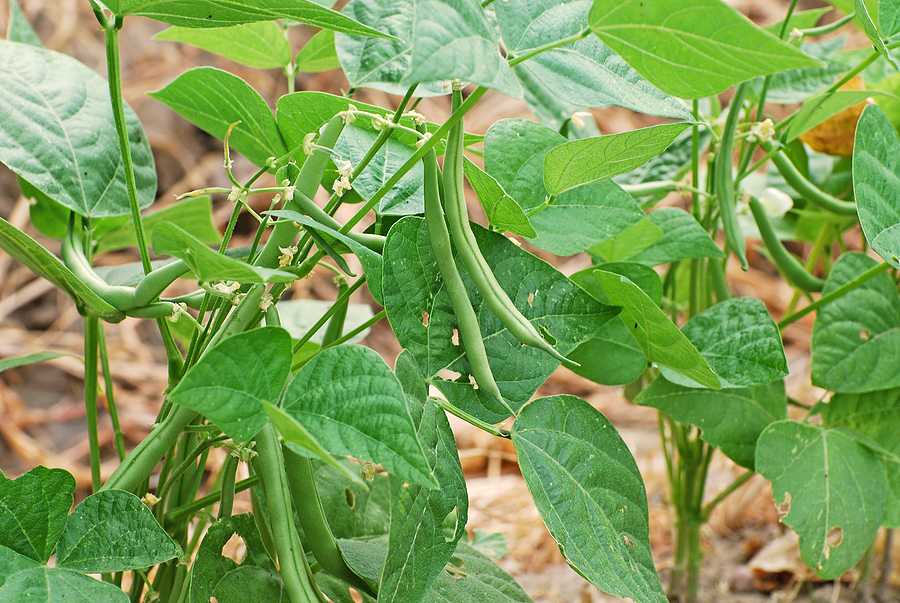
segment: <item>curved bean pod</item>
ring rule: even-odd
[[[824,287],[824,280],[809,273],[806,269],[784,246],[778,238],[761,204],[757,198],[751,197],[749,205],[763,240],[774,262],[787,279],[795,286],[805,291],[812,292],[821,292]]]

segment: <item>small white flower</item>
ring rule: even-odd
[[[796,28],[793,28],[789,35],[792,40],[799,40],[803,38],[804,37],[804,33],[799,29],[795,27]]]
[[[580,129],[585,127],[585,119],[592,119],[593,115],[589,112],[583,112],[579,111],[572,114],[571,121],[576,127]]]
[[[288,202],[292,201],[293,199],[296,187],[294,186],[286,186],[284,189],[284,200]]]
[[[267,312],[268,308],[272,306],[274,302],[271,295],[265,294],[262,298],[258,306],[259,309],[264,312]]]
[[[429,140],[432,135],[432,133],[430,132],[426,132],[423,136],[423,138],[416,142],[416,148],[419,149],[424,145],[427,140]]]
[[[352,163],[348,160],[340,160],[337,164],[337,171],[340,176],[349,178],[353,173],[353,167]]]
[[[316,133],[312,132],[305,135],[303,139],[303,147],[305,155],[312,155],[316,147],[316,146],[313,142]]]
[[[240,195],[241,191],[237,186],[233,186],[232,189],[227,198],[229,202],[235,202]]]
[[[335,181],[332,188],[339,198],[341,197],[346,190],[350,190],[352,186],[351,185],[348,178],[346,176],[342,176]]]
[[[187,306],[185,302],[174,303],[172,314],[167,318],[171,322],[177,322],[181,316],[182,313],[187,313]]]
[[[345,125],[353,124],[356,120],[356,116],[355,114],[358,110],[354,105],[350,104],[348,110],[339,113]]]
[[[240,282],[234,282],[227,286],[225,283],[215,283],[212,288],[222,293],[228,294],[233,293],[238,290],[240,286]]]
[[[758,198],[766,214],[772,217],[782,218],[786,212],[792,209],[793,205],[793,200],[789,195],[778,189],[771,187],[767,187]]]
[[[425,116],[415,111],[410,111],[403,115],[412,119],[415,125],[419,126],[424,124],[426,120]]]
[[[279,268],[287,266],[291,264],[293,260],[294,256],[298,250],[297,246],[283,247],[278,246],[282,254],[279,258]]]
[[[766,142],[771,140],[775,134],[774,122],[769,118],[767,118],[763,121],[755,124],[750,128],[750,139],[759,142]]]

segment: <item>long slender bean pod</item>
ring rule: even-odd
[[[425,218],[432,249],[455,315],[457,320],[460,340],[465,350],[473,376],[479,388],[507,406],[492,375],[477,318],[454,259],[449,232],[446,225],[441,203],[439,172],[435,153],[432,149],[424,158],[424,192]]]
[[[738,224],[735,208],[735,197],[732,158],[734,135],[749,85],[745,83],[738,86],[731,103],[716,157],[714,169],[715,174],[715,192],[719,201],[719,209],[727,244],[740,262],[742,268],[745,272],[748,268],[746,256],[746,243]]]
[[[217,518],[220,519],[231,516],[235,494],[235,488],[236,474],[239,459],[229,451],[229,453],[221,469],[222,474],[220,503]]]
[[[805,291],[812,292],[821,292],[824,286],[824,280],[809,273],[806,269],[784,246],[778,238],[761,204],[757,198],[751,197],[749,203],[750,208],[758,227],[761,236],[772,259],[787,279],[795,286]]]
[[[838,215],[857,216],[857,208],[855,203],[841,200],[826,193],[805,178],[784,153],[776,147],[772,141],[764,141],[759,144],[767,153],[775,152],[772,156],[773,163],[787,183],[798,193],[810,202]]]
[[[449,131],[445,153],[443,186],[445,207],[450,233],[470,278],[490,309],[520,343],[541,349],[559,361],[568,364],[578,364],[566,358],[541,337],[537,330],[518,309],[500,285],[480,251],[469,223],[463,187],[463,149],[464,137],[463,122],[461,118]],[[457,110],[462,104],[461,90],[453,90],[453,110]]]

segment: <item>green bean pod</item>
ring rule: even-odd
[[[795,286],[805,291],[812,292],[821,292],[824,287],[824,280],[810,274],[800,262],[786,249],[778,238],[760,202],[755,197],[751,197],[749,205],[755,219],[762,238],[774,262],[787,279]]]
[[[483,339],[475,313],[454,259],[450,237],[441,205],[440,176],[435,153],[432,149],[424,158],[424,194],[425,218],[431,246],[457,321],[460,341],[465,349],[472,374],[479,388],[499,401],[508,408],[495,381],[489,365]]]
[[[855,202],[841,200],[824,192],[803,176],[801,172],[796,168],[784,152],[778,149],[772,141],[764,141],[759,144],[767,153],[773,153],[772,161],[784,179],[795,191],[814,204],[833,213],[846,216],[857,216],[857,207]]]
[[[444,161],[444,177],[443,184],[445,208],[451,236],[464,263],[469,276],[490,309],[519,342],[545,351],[558,361],[571,365],[578,365],[564,356],[543,339],[533,325],[518,309],[500,285],[479,249],[469,222],[463,187],[463,120],[459,120],[449,132]],[[453,108],[454,112],[462,103],[461,90],[453,90]]]
[[[715,192],[719,201],[719,209],[726,241],[734,254],[738,259],[744,272],[749,268],[746,257],[746,242],[738,224],[735,208],[735,198],[732,156],[734,135],[744,100],[749,86],[745,83],[738,86],[731,103],[715,161],[714,171],[715,183]]]

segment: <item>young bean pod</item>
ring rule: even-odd
[[[450,237],[441,204],[440,183],[440,175],[435,153],[432,149],[424,158],[424,174],[425,218],[431,246],[457,321],[460,340],[465,350],[473,376],[479,388],[508,407],[501,394],[492,374],[487,357],[483,339],[477,319],[454,260]]]
[[[719,210],[727,243],[740,262],[742,268],[745,272],[748,268],[746,256],[746,242],[738,224],[735,208],[735,198],[732,156],[734,135],[748,88],[746,83],[738,86],[731,103],[715,161],[715,192],[719,201]]]
[[[536,329],[518,309],[500,285],[480,251],[469,223],[463,187],[463,119],[449,131],[444,162],[444,203],[452,239],[464,263],[469,276],[490,309],[520,343],[541,349],[559,361],[571,365],[578,365],[565,357],[542,338]],[[454,112],[462,103],[461,90],[453,90],[453,106]]]
[[[760,202],[755,197],[751,197],[749,205],[755,219],[762,238],[772,259],[787,279],[795,286],[805,291],[812,292],[821,292],[824,287],[824,280],[810,274],[800,262],[786,249],[778,238]]]

